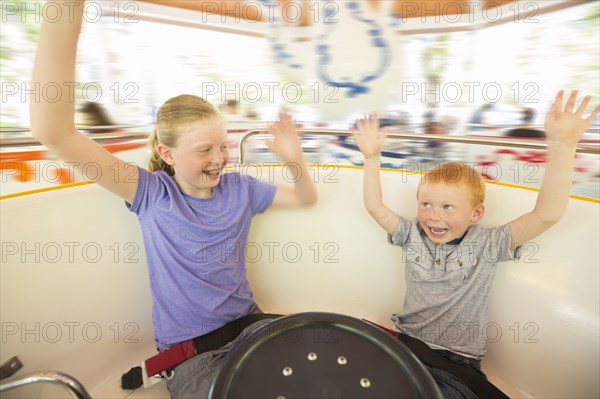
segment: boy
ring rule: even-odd
[[[479,365],[485,353],[485,342],[482,335],[482,328],[487,322],[487,306],[496,263],[519,258],[521,245],[536,237],[561,219],[565,212],[569,198],[576,145],[600,111],[598,106],[587,119],[582,117],[591,98],[587,96],[574,112],[577,91],[571,93],[563,110],[563,91],[559,91],[548,112],[545,123],[548,148],[548,160],[544,179],[533,210],[503,226],[487,229],[476,224],[485,214],[484,202],[485,184],[481,175],[468,166],[458,163],[447,163],[438,166],[424,175],[417,189],[418,215],[417,220],[408,220],[396,214],[383,204],[379,173],[381,152],[387,130],[379,131],[377,116],[358,120],[354,137],[364,157],[364,201],[367,211],[388,234],[389,243],[404,247],[406,257],[406,293],[403,311],[392,318],[399,332],[424,342],[438,354],[451,361],[470,368],[468,375],[484,376]],[[472,390],[465,387],[457,376],[430,366],[433,375],[445,397],[476,397]],[[471,381],[461,381],[472,387]]]

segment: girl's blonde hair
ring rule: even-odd
[[[157,145],[162,144],[171,148],[176,147],[183,128],[193,122],[210,119],[216,117],[220,117],[220,113],[217,108],[207,101],[200,97],[193,95],[184,94],[171,98],[164,103],[157,112],[155,128],[149,136],[149,143],[151,151],[151,156],[148,165],[148,169],[153,172],[161,169],[173,177],[174,171],[171,165],[167,164],[160,156],[157,150]]]
[[[482,176],[474,168],[459,162],[446,162],[438,165],[426,172],[423,176],[417,190],[417,196],[422,185],[426,183],[444,183],[450,185],[456,185],[468,189],[472,206],[477,206],[483,203],[485,198],[485,182]]]

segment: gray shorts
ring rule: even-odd
[[[254,323],[247,327],[232,341],[218,349],[202,353],[185,361],[175,368],[173,377],[167,381],[167,387],[173,399],[194,399],[207,398],[212,381],[220,366],[221,361],[237,342],[242,340],[255,329],[265,324],[269,323],[272,319],[264,319]]]

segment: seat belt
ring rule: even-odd
[[[126,373],[122,375],[121,382],[122,389],[135,389],[143,385],[147,387],[159,381],[153,381],[156,376],[167,370],[171,370],[178,365],[198,354],[217,349],[225,345],[236,338],[245,328],[258,321],[271,318],[277,318],[281,316],[277,314],[257,313],[252,313],[230,322],[216,330],[204,335],[188,340],[173,346],[142,362],[142,365],[131,369]]]
[[[481,398],[500,399],[508,399],[510,398],[490,382],[482,375],[470,367],[453,362],[435,351],[422,341],[416,338],[386,328],[368,320],[364,319],[363,320],[376,326],[393,335],[409,348],[423,363],[431,367],[445,371],[449,373],[465,384],[470,389]]]

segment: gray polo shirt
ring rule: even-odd
[[[510,224],[494,228],[483,228],[477,225],[472,225],[459,243],[435,244],[426,235],[419,225],[417,219],[411,220],[401,218],[393,235],[388,235],[389,243],[404,247],[406,290],[405,300],[402,312],[391,317],[399,331],[419,339],[435,348],[449,350],[462,355],[479,359],[485,354],[484,332],[488,322],[487,313],[490,292],[497,262],[516,260],[520,257],[520,247],[513,251],[510,250],[511,236]]]

